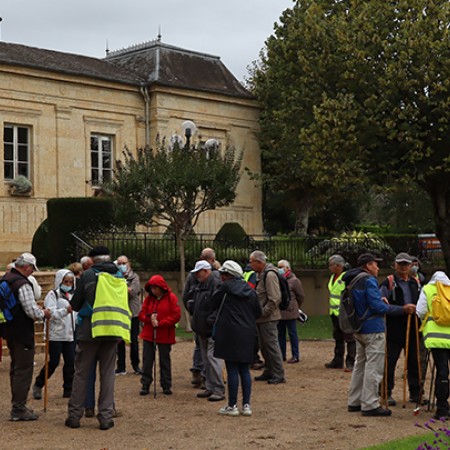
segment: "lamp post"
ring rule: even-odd
[[[197,130],[195,123],[189,120],[187,120],[182,123],[182,129],[183,129],[186,140],[185,149],[188,150],[190,146],[190,141],[192,136],[194,136]]]

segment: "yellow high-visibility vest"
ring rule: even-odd
[[[128,290],[125,278],[117,278],[110,274],[105,272],[100,272],[98,275],[93,312],[91,321],[92,325],[92,334],[93,338],[102,337],[116,337],[122,339],[128,344],[130,341],[131,313],[128,303]]]
[[[423,328],[423,335],[425,347],[428,349],[437,348],[446,349],[450,349],[450,326],[444,326],[436,324],[433,319],[432,302],[437,293],[437,287],[433,284],[428,284],[422,288],[426,296],[428,312],[426,319],[425,317],[426,322]]]
[[[340,299],[342,291],[345,289],[345,284],[342,279],[344,272],[339,275],[339,277],[334,281],[335,274],[331,275],[330,279],[328,283],[328,288],[330,297],[329,298],[329,304],[330,308],[329,311],[330,315],[338,316],[339,312]]]

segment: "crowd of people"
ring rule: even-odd
[[[148,395],[152,387],[156,397],[156,368],[159,361],[159,382],[163,395],[173,395],[171,351],[181,313],[178,298],[161,275],[152,275],[141,290],[141,282],[127,256],[121,255],[114,261],[107,247],[93,247],[87,256],[56,272],[54,287],[45,297],[43,309],[36,304],[41,294],[32,273],[37,270],[36,257],[25,252],[10,264],[4,277],[18,302],[12,321],[1,324],[2,337],[6,338],[11,360],[12,421],[33,421],[39,416],[26,406],[30,387],[34,399],[42,399],[42,391],[63,357],[63,397],[68,398],[67,428],[79,428],[81,417],[94,417],[96,406],[95,388],[97,376],[100,386],[97,405],[97,416],[100,430],[113,428],[117,413],[114,400],[115,377],[126,374],[126,343],[130,344],[130,361],[133,372],[140,377],[140,396]],[[433,319],[433,300],[437,294],[436,284],[450,285],[450,281],[444,272],[436,272],[427,284],[417,269],[418,260],[404,252],[395,257],[394,272],[378,285],[379,258],[365,252],[358,257],[356,268],[350,269],[341,255],[332,255],[328,261],[331,274],[328,284],[330,313],[335,343],[333,359],[324,365],[328,369],[343,369],[353,373],[349,388],[347,410],[367,416],[389,416],[397,402],[393,397],[396,365],[403,349],[408,356],[405,373],[409,389],[409,401],[419,404],[423,399],[423,361],[432,353],[436,367],[435,393],[437,401],[436,417],[448,417],[450,338],[450,326]],[[288,260],[278,260],[277,267],[269,262],[265,254],[258,250],[251,253],[246,268],[231,260],[218,264],[213,248],[205,248],[187,278],[182,297],[195,337],[192,358],[192,385],[200,390],[196,396],[214,402],[227,401],[218,411],[222,415],[251,416],[252,378],[250,368],[263,370],[253,380],[271,385],[286,383],[284,363],[296,364],[301,358],[296,322],[305,297],[301,281],[294,274]],[[339,321],[339,306],[343,291],[351,289],[356,314],[362,319],[362,327],[354,334],[342,332]],[[48,363],[41,367],[32,385],[34,357],[34,324],[36,320],[44,320]],[[290,293],[290,304],[280,311],[282,294],[279,277],[285,277]],[[289,337],[291,356],[288,360],[286,332]],[[142,340],[142,366],[138,338]],[[239,407],[238,394],[240,385],[242,398]]]

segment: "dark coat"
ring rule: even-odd
[[[215,345],[214,356],[232,362],[252,363],[254,359],[254,340],[256,333],[256,318],[261,316],[262,310],[255,291],[242,278],[234,278],[226,281],[218,287],[213,296],[212,301],[212,305],[215,310],[219,309],[225,294],[226,296],[223,306],[218,314],[215,329]]]
[[[281,311],[281,320],[294,320],[298,318],[298,311],[301,307],[305,297],[304,290],[301,282],[291,270],[285,276],[289,286],[290,294],[291,299],[287,309]]]

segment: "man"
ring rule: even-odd
[[[192,382],[193,386],[199,388],[204,385],[204,366],[199,345],[198,335],[195,335],[195,345],[193,353],[193,364],[190,370],[192,373]],[[189,305],[193,305],[193,298],[195,290],[199,283],[194,273],[189,273],[185,285],[182,298],[185,308],[191,316],[192,312]],[[207,261],[211,267],[213,276],[220,282],[220,274],[214,267],[216,262],[215,257],[215,251],[211,248],[204,248],[201,253],[199,260]],[[190,320],[189,316],[188,320]]]
[[[114,426],[113,416],[114,404],[114,387],[115,377],[114,370],[117,348],[118,336],[124,336],[124,329],[129,334],[129,320],[128,299],[126,285],[119,292],[120,296],[114,296],[114,303],[104,292],[97,296],[98,280],[103,272],[113,275],[117,275],[117,267],[111,260],[109,251],[105,246],[93,247],[89,254],[93,261],[93,266],[83,273],[77,285],[71,304],[73,310],[78,312],[76,331],[77,344],[72,394],[68,406],[68,416],[64,424],[71,428],[79,428],[81,418],[84,413],[87,383],[95,361],[99,361],[99,371],[101,388],[98,404],[98,418],[101,430],[108,430]],[[96,311],[92,308],[97,307],[97,302],[101,303],[104,317],[99,326],[102,331],[106,329],[109,335],[93,338],[93,331],[92,322],[95,317]],[[128,319],[128,328],[123,318]]]
[[[34,344],[34,320],[50,319],[51,314],[48,309],[42,310],[36,303],[32,285],[29,279],[33,271],[37,271],[36,258],[30,253],[24,253],[15,260],[14,266],[4,275],[3,280],[7,281],[18,303],[17,311],[12,321],[8,322],[2,326],[2,337],[6,338],[11,360],[10,378],[12,398],[12,408],[10,417],[12,421],[30,421],[38,419],[38,415],[26,406],[27,397],[32,381],[35,349]]]
[[[408,350],[406,350],[408,314],[401,312],[400,315],[392,316],[386,318],[387,333],[386,331],[388,363],[388,380],[387,384],[388,392],[388,406],[395,406],[396,402],[392,395],[394,387],[395,371],[398,360],[402,350],[408,351],[408,381],[410,398],[410,402],[417,403],[420,393],[420,388],[418,371],[417,348],[415,322],[414,316],[410,319],[411,321],[409,333],[409,345]],[[382,298],[386,299],[392,305],[417,304],[420,291],[420,286],[416,278],[410,276],[410,271],[412,264],[412,257],[406,253],[402,252],[396,256],[394,265],[395,273],[390,275],[384,280],[380,286],[380,291]]]
[[[214,357],[214,341],[212,337],[212,331],[214,320],[210,321],[214,314],[211,299],[216,288],[220,283],[212,273],[212,268],[208,261],[201,260],[196,263],[195,267],[191,272],[197,277],[198,283],[193,296],[193,307],[189,309],[193,311],[192,322],[192,327],[198,336],[199,344],[204,367],[206,390],[197,394],[197,398],[208,398],[209,401],[220,401],[224,399],[225,390],[223,381],[222,370],[223,365],[222,360]]]
[[[356,313],[360,318],[364,318],[363,324],[359,332],[355,333],[356,345],[356,358],[348,395],[348,412],[354,412],[361,411],[363,416],[391,416],[391,410],[382,408],[378,391],[383,375],[385,352],[385,326],[384,315],[395,313],[415,314],[415,305],[407,304],[400,306],[388,305],[382,299],[378,288],[377,277],[379,269],[378,264],[379,259],[370,253],[363,253],[358,258],[357,263],[359,267],[348,271],[343,278],[347,287],[354,281],[351,291],[353,296]]]
[[[271,264],[267,263],[267,259],[264,253],[260,251],[255,251],[250,254],[249,262],[252,268],[257,274],[257,279],[256,292],[263,312],[261,317],[257,319],[257,325],[260,347],[265,362],[265,366],[262,374],[255,377],[255,381],[266,381],[270,384],[286,383],[281,351],[278,340],[278,322],[281,318],[279,307],[281,300],[281,294],[278,277],[276,273],[277,269]]]
[[[85,271],[92,267],[93,263],[93,260],[88,256],[83,256],[80,260],[80,264],[82,265],[83,271]]]
[[[325,367],[331,369],[342,369],[344,365],[345,343],[347,343],[347,355],[345,361],[346,371],[352,371],[354,364],[356,353],[356,342],[353,334],[344,333],[339,326],[339,307],[341,294],[345,287],[345,285],[342,279],[345,274],[344,268],[345,264],[345,260],[341,255],[335,254],[330,257],[328,261],[329,269],[332,274],[328,282],[330,314],[333,330],[333,337],[335,341],[334,357],[331,362],[326,363]]]
[[[449,395],[449,373],[450,351],[450,326],[438,325],[433,319],[433,300],[437,294],[436,282],[440,282],[445,286],[450,286],[450,280],[444,272],[438,271],[434,273],[429,282],[423,289],[420,295],[417,305],[417,313],[420,318],[424,320],[428,312],[429,316],[424,326],[423,333],[426,348],[431,350],[436,368],[435,388],[436,404],[436,412],[433,418],[438,419],[442,418],[447,419],[449,415],[449,405],[448,401]]]
[[[139,354],[139,347],[138,338],[140,325],[138,316],[141,309],[141,290],[139,277],[132,269],[130,262],[126,255],[122,255],[117,258],[117,266],[127,282],[128,292],[128,304],[132,314],[131,323],[131,327],[130,358],[134,372],[137,375],[141,374]],[[125,343],[123,340],[118,343],[118,353],[116,375],[126,375],[126,365],[125,360],[126,352]]]

